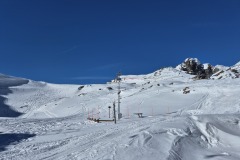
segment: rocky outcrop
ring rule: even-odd
[[[190,93],[190,88],[189,87],[185,87],[183,90],[183,94],[187,94]]]
[[[176,67],[177,70],[179,70],[183,71],[188,74],[195,75],[194,79],[231,79],[240,78],[240,62],[231,67],[229,67],[221,65],[212,66],[212,65],[208,63],[202,64],[201,63],[197,58],[187,58],[184,62]]]
[[[79,89],[77,90],[81,90],[86,86],[81,86],[77,88]]]
[[[213,67],[209,64],[201,64],[199,60],[196,58],[187,58],[182,64],[177,67],[179,69],[186,72],[188,74],[197,75],[193,78],[198,79],[208,79],[212,76],[213,72]]]

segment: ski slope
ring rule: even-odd
[[[1,91],[8,90],[7,94],[0,91],[1,102],[9,111],[7,116],[0,116],[0,159],[33,160],[45,159],[50,160],[60,159],[87,160],[101,159],[108,160],[112,159],[119,160],[154,160],[158,159],[165,160],[201,160],[205,159],[230,160],[240,160],[240,101],[239,97],[240,89],[240,79],[227,78],[215,80],[192,80],[193,76],[174,68],[165,68],[146,75],[133,75],[121,76],[121,111],[124,117],[115,124],[111,122],[96,123],[86,119],[90,117],[104,119],[109,119],[108,106],[112,106],[113,102],[117,101],[118,83],[112,82],[105,84],[79,85],[62,85],[39,82],[1,75],[0,80]],[[143,118],[138,118],[134,113],[143,113]],[[13,112],[22,113],[14,116]],[[190,91],[183,95],[184,90]],[[238,69],[238,63],[234,67]],[[11,80],[15,84],[9,84]]]

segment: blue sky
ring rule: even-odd
[[[152,72],[163,66],[175,66],[183,61],[186,57],[195,57],[199,58],[201,62],[207,62],[214,64],[232,65],[240,61],[240,0],[234,0],[119,0],[117,1],[111,0],[19,0],[0,0],[0,73],[29,78],[35,80],[40,80],[55,83],[104,83],[115,77],[115,74],[120,70],[125,74],[143,74]]]

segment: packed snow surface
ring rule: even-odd
[[[240,160],[240,100],[239,96],[240,90],[240,79],[192,80],[192,76],[173,68],[165,68],[147,75],[137,75],[121,76],[120,93],[118,91],[119,84],[115,82],[105,84],[81,85],[60,85],[34,81],[0,75],[0,107],[6,107],[6,116],[0,116],[0,159],[29,160],[38,160],[42,159],[51,160],[59,159],[74,160],[93,160],[101,159],[108,160],[112,159],[119,160],[201,160],[205,159],[222,160]],[[97,123],[86,118],[93,118],[104,120],[112,120],[112,110],[113,102],[116,101],[116,111],[117,105],[118,92],[121,97],[121,112],[123,116],[115,125],[112,121]],[[142,113],[144,118],[138,118],[137,113]],[[109,119],[109,105],[111,111]],[[15,112],[20,114],[14,116]]]

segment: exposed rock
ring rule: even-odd
[[[214,67],[213,72],[214,74],[220,71],[220,69],[216,67]]]
[[[193,78],[198,79],[208,79],[212,76],[213,72],[213,67],[209,64],[201,64],[199,60],[196,58],[187,58],[181,65],[177,67],[179,69],[186,72],[188,74],[197,75]]]
[[[78,87],[78,90],[82,90],[84,87],[85,86],[82,86]]]
[[[77,96],[83,96],[87,94],[88,93],[82,93]]]
[[[231,69],[231,71],[237,74],[239,73],[238,70],[235,69]]]
[[[181,65],[181,70],[185,71],[189,74],[196,75],[197,73],[200,69],[201,67],[202,69],[202,65],[201,65],[199,60],[195,58],[187,58]]]
[[[185,87],[183,90],[183,94],[187,94],[190,93],[190,88],[189,87]]]
[[[111,87],[107,87],[107,88],[109,91],[114,89]]]
[[[221,70],[220,70],[212,75],[211,78],[212,79],[234,79],[239,77],[239,75],[238,71],[234,70],[233,71],[230,67],[229,69]]]

